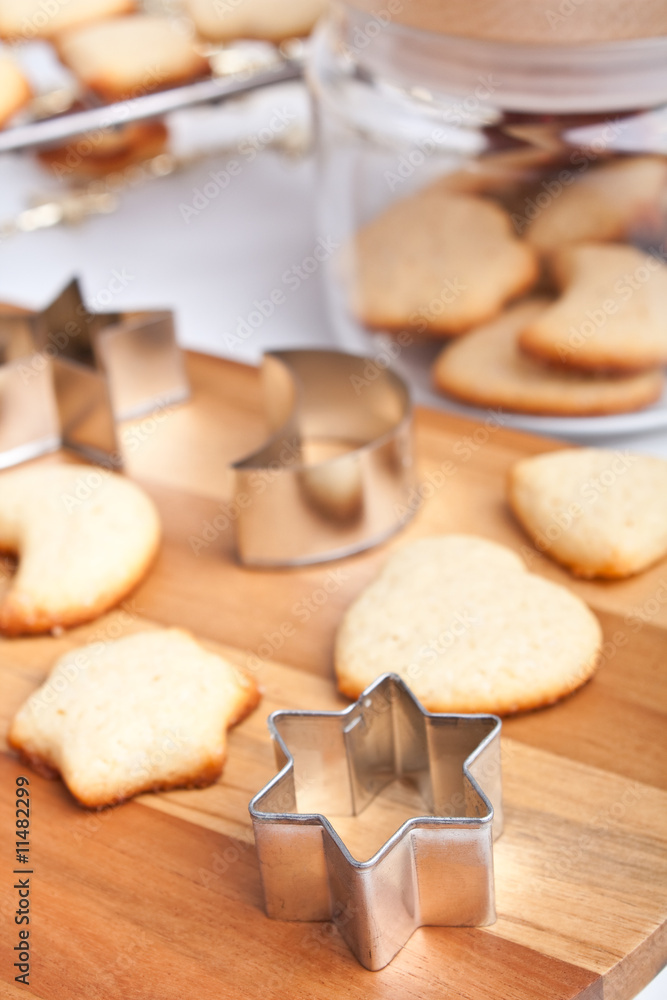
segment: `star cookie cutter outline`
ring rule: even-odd
[[[123,463],[116,430],[117,421],[137,418],[186,400],[190,392],[171,311],[96,312],[86,306],[76,277],[47,305],[36,313],[0,305],[0,388],[3,394],[4,411],[0,428],[0,468],[11,466],[64,446],[85,458],[113,468],[121,468]]]
[[[326,349],[294,349],[266,352],[260,370],[265,411],[270,435],[260,448],[231,464],[239,515],[234,519],[235,546],[239,560],[249,566],[295,566],[327,561],[359,552],[383,541],[400,529],[414,515],[413,413],[409,389],[404,380],[377,359]]]
[[[249,802],[267,914],[270,918],[299,921],[333,920],[348,946],[362,965],[373,972],[387,966],[419,926],[479,926],[495,922],[493,841],[503,831],[500,744],[501,720],[495,715],[427,712],[398,675],[387,673],[365,689],[356,702],[339,712],[281,710],[271,714],[268,720],[280,772]],[[403,823],[367,861],[355,860],[327,816],[359,815],[383,788],[399,777],[409,779],[419,791],[430,813],[411,817]]]

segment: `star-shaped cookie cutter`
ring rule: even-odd
[[[86,458],[115,468],[123,465],[116,432],[116,421],[139,417],[188,398],[189,388],[176,338],[172,314],[166,310],[125,313],[92,311],[85,305],[76,277],[43,310],[34,313],[0,306],[0,393],[4,405],[0,420],[0,468],[30,459],[61,446],[74,450]]]
[[[300,921],[333,921],[360,963],[372,971],[387,965],[420,925],[467,926],[490,924],[495,920],[492,840],[502,832],[502,806],[500,744],[501,720],[495,716],[430,713],[424,709],[403,681],[395,674],[384,674],[368,687],[354,704],[339,712],[276,711],[268,719],[280,772],[249,802],[267,913],[271,918]],[[425,804],[424,814],[406,820],[370,859],[361,861],[353,857],[327,816],[358,816],[382,790],[398,778],[415,786]]]

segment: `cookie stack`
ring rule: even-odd
[[[491,162],[484,171],[454,173],[399,201],[361,230],[355,240],[356,279],[352,297],[352,310],[367,328],[394,332],[409,330],[416,336],[457,338],[436,360],[433,375],[437,388],[467,403],[535,414],[577,416],[627,412],[645,407],[661,396],[667,362],[667,265],[661,236],[667,187],[667,159],[657,156],[609,158],[600,165],[584,158],[577,169],[547,173],[537,164],[542,198],[528,199],[516,178],[521,176],[520,164],[508,181],[507,156],[498,155],[502,185],[495,184]],[[531,212],[511,211],[530,203]]]

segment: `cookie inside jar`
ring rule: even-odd
[[[436,375],[436,363],[451,345],[538,296],[548,310],[568,292],[563,261],[569,253],[586,260],[586,286],[577,310],[558,309],[564,328],[550,331],[553,341],[538,354],[523,330],[516,331],[516,368],[535,374],[534,365],[562,370],[567,413],[576,416],[583,381],[611,380],[612,412],[639,408],[625,380],[649,373],[659,396],[667,357],[667,330],[658,318],[667,306],[667,157],[662,136],[667,120],[667,82],[660,67],[667,57],[667,25],[647,12],[628,25],[617,4],[606,5],[606,18],[549,16],[543,4],[501,1],[496,5],[417,2],[380,13],[359,0],[336,5],[316,34],[310,74],[317,107],[321,158],[319,229],[339,248],[324,265],[331,322],[341,346],[373,355],[384,350],[396,366],[448,398]],[[611,273],[609,247],[629,248],[630,272]],[[647,309],[660,331],[643,353],[634,343],[646,325]],[[608,326],[620,349],[589,351],[591,341],[606,340]],[[457,401],[479,406],[480,392],[469,398],[459,390]],[[503,388],[501,406],[513,410],[511,389]],[[657,395],[653,390],[640,405],[652,405]]]

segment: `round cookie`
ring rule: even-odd
[[[31,99],[31,89],[25,77],[13,59],[0,51],[0,128],[4,127],[11,117],[24,106]]]
[[[202,648],[188,633],[178,629],[155,629],[104,643],[98,642],[66,652],[56,663],[44,684],[22,705],[11,723],[8,740],[35,768],[50,775],[58,772],[75,798],[83,805],[93,809],[113,805],[142,792],[185,786],[203,786],[214,782],[221,773],[226,754],[226,730],[247,715],[260,700],[256,684],[223,658]]]
[[[571,416],[585,416],[626,412],[641,409],[660,397],[664,384],[664,376],[660,369],[629,376],[600,376],[552,367],[526,356],[518,349],[517,342],[520,331],[538,320],[549,306],[548,300],[533,299],[514,305],[497,319],[475,330],[443,350],[435,363],[433,371],[434,383],[439,390],[466,403],[483,407],[501,407],[509,411],[546,415]]]
[[[241,3],[216,3],[209,0],[186,0],[188,10],[200,35],[216,42],[248,38],[279,42],[289,38],[303,36],[309,34],[319,17],[325,13],[328,7],[328,0],[245,0]]]
[[[51,0],[3,0],[0,4],[0,37],[13,41],[40,38],[52,39],[58,32],[89,22],[132,12],[136,7],[134,0]]]
[[[529,288],[537,280],[538,268],[535,252],[514,236],[509,216],[500,206],[478,197],[448,192],[443,186],[431,186],[416,195],[396,202],[358,232],[353,247],[352,309],[362,323],[373,329],[396,331],[411,329],[421,335],[450,336],[460,334],[496,315],[506,301]]]
[[[169,18],[139,14],[91,23],[58,35],[56,43],[60,58],[82,83],[105,100],[114,101],[133,97],[190,81],[210,73],[208,61],[196,51],[191,41]]]
[[[335,666],[339,689],[353,699],[379,675],[390,670],[400,675],[427,709],[436,712],[486,712],[505,714],[545,706],[573,691],[587,681],[596,669],[602,643],[602,632],[597,618],[579,598],[563,587],[528,572],[520,558],[505,547],[475,536],[454,535],[422,539],[402,548],[391,557],[377,579],[367,587],[348,610],[336,636]]]
[[[0,603],[0,633],[7,635],[41,633],[56,627],[68,627],[93,619],[120,601],[145,575],[156,554],[160,537],[160,522],[154,503],[137,485],[123,477],[92,466],[91,465],[37,466],[0,473],[0,550],[18,554],[18,569]]]
[[[643,570],[667,554],[667,461],[649,456],[592,448],[560,450],[525,459],[514,465],[510,473],[508,489],[510,503],[516,516],[538,548],[582,577],[623,578]]]

